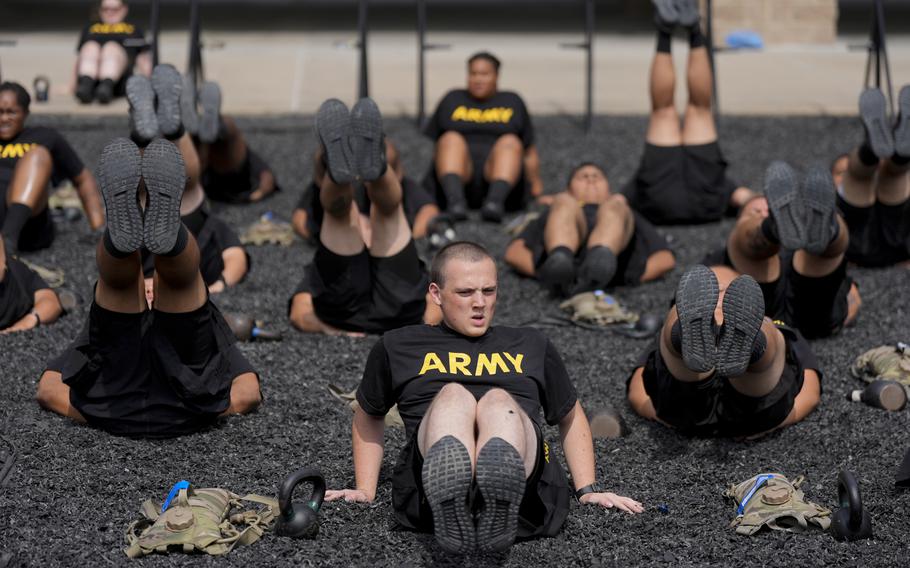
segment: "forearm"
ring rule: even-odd
[[[354,415],[352,430],[352,444],[356,489],[364,492],[370,500],[375,498],[384,449],[384,418],[378,418],[368,415],[362,409],[356,408]]]
[[[593,442],[589,423],[580,404],[578,401],[572,410],[560,423],[560,433],[568,467],[576,490],[589,485],[595,481],[595,464]]]

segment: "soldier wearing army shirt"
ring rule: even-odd
[[[439,326],[418,325],[387,332],[371,351],[357,395],[360,408],[354,413],[353,450],[356,488],[328,492],[325,498],[370,503],[375,497],[383,450],[383,416],[396,403],[404,421],[408,441],[399,458],[393,477],[393,505],[398,523],[410,529],[434,532],[438,543],[448,552],[500,551],[509,547],[516,537],[553,536],[559,531],[568,513],[569,490],[565,472],[552,456],[541,432],[541,414],[548,424],[559,425],[563,446],[578,499],[583,503],[619,508],[630,513],[642,511],[640,502],[603,491],[594,476],[594,450],[589,426],[563,362],[553,344],[536,329],[491,326],[497,296],[497,267],[487,251],[474,243],[458,242],[443,248],[434,260],[431,272],[430,296],[444,314]]]

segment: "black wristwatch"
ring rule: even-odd
[[[575,496],[578,501],[583,496],[590,493],[596,493],[603,492],[603,488],[601,486],[599,482],[596,481],[593,483],[578,489],[575,492]]]

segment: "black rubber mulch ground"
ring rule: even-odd
[[[611,490],[643,500],[648,512],[636,517],[574,505],[563,532],[555,538],[515,545],[505,556],[470,561],[509,566],[671,564],[680,565],[906,565],[910,543],[910,494],[894,489],[893,476],[908,441],[909,411],[891,414],[845,401],[844,394],[858,385],[846,370],[853,357],[869,347],[908,338],[908,270],[853,270],[865,299],[858,325],[835,338],[813,343],[826,372],[821,407],[803,423],[755,443],[688,439],[634,417],[624,402],[624,381],[643,343],[576,328],[559,328],[548,332],[560,349],[588,410],[609,404],[621,410],[632,429],[624,439],[596,442],[598,476]],[[239,492],[273,493],[282,476],[302,465],[319,466],[333,488],[352,483],[348,409],[327,394],[328,382],[355,387],[372,340],[305,336],[292,332],[285,319],[286,302],[313,247],[299,243],[290,248],[252,249],[253,270],[246,282],[216,300],[224,309],[251,311],[288,335],[282,344],[247,344],[241,348],[262,373],[265,404],[254,416],[230,419],[216,429],[175,440],[149,442],[115,438],[40,411],[32,397],[45,360],[57,353],[81,327],[86,308],[38,331],[0,337],[0,428],[21,453],[8,488],[0,494],[0,552],[11,552],[30,565],[126,565],[122,534],[145,498],[161,499],[174,481],[185,478],[202,487],[219,486]],[[390,432],[377,501],[370,507],[331,503],[323,508],[321,535],[312,543],[268,536],[251,548],[237,550],[224,558],[151,558],[141,564],[270,565],[397,565],[460,564],[462,560],[444,558],[431,537],[393,530],[388,477],[402,442],[401,432]],[[835,506],[837,472],[843,467],[857,472],[877,538],[852,544],[837,543],[825,534],[763,533],[754,537],[737,536],[728,526],[734,510],[720,495],[724,488],[765,470],[805,476],[808,498]],[[728,118],[720,130],[733,177],[759,188],[765,166],[771,159],[787,159],[800,167],[847,149],[861,135],[857,120],[830,118]],[[577,119],[556,117],[536,120],[543,174],[550,191],[562,185],[569,165],[589,157],[604,163],[617,189],[631,176],[642,149],[645,118],[598,117],[592,139],[581,136]],[[267,209],[286,218],[310,175],[311,118],[242,119],[241,123],[254,147],[269,158],[285,191],[266,204],[218,209],[239,228]],[[642,312],[663,310],[685,265],[699,260],[706,248],[720,243],[731,223],[669,229],[680,265],[666,280],[616,294],[628,307]],[[68,282],[88,298],[95,276],[93,250],[84,223],[63,227],[53,248],[29,258],[65,268]],[[518,324],[558,311],[533,282],[518,278],[503,267],[498,323]],[[60,127],[92,168],[105,141],[126,131],[126,120],[33,118]],[[388,130],[402,149],[407,170],[419,177],[427,166],[432,149],[407,120],[388,120]],[[502,255],[508,238],[493,226],[471,222],[461,234],[485,242],[496,255]],[[660,503],[670,508],[666,515],[656,510]],[[556,430],[545,432],[555,442]]]

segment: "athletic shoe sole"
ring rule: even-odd
[[[518,514],[526,483],[524,463],[516,448],[500,438],[495,437],[490,439],[477,455],[476,475],[478,488],[483,497],[484,509],[478,516],[477,529],[477,545],[479,550],[485,552],[500,552],[509,548],[514,542],[517,535],[518,523]]]
[[[327,99],[320,107],[315,118],[315,128],[318,141],[323,147],[325,151],[325,160],[329,175],[336,184],[346,184],[352,182],[355,178],[354,159],[350,145],[351,131],[351,116],[345,104],[337,99]]]
[[[747,369],[756,337],[760,330],[764,314],[764,302],[761,289],[756,281],[751,276],[743,275],[736,278],[726,290],[722,307],[724,319],[717,350],[717,373],[727,377],[735,377],[743,374]]]
[[[144,144],[159,136],[159,126],[154,104],[155,97],[151,82],[147,77],[140,75],[133,75],[127,80],[126,93],[129,104],[133,130],[136,135]]]
[[[882,92],[876,88],[870,88],[863,91],[859,100],[859,107],[861,119],[870,145],[875,155],[881,159],[891,158],[895,151],[893,134],[887,116],[886,101]]]
[[[352,134],[351,145],[355,160],[356,167],[360,178],[365,181],[373,181],[380,178],[386,170],[387,163],[381,113],[375,102],[369,98],[364,98],[359,100],[351,110],[351,126]]]
[[[704,265],[695,265],[686,271],[680,280],[676,293],[676,306],[681,328],[681,342],[683,359],[687,368],[697,373],[708,372],[716,366],[715,338],[713,330],[714,314],[719,294],[718,282],[713,272]]]
[[[779,239],[782,246],[787,249],[796,250],[803,248],[805,242],[803,222],[804,215],[797,177],[793,169],[783,161],[776,161],[771,163],[766,172],[764,191],[769,207],[769,211],[777,226]]]
[[[553,255],[549,255],[542,265],[537,270],[537,276],[540,281],[550,292],[558,295],[565,294],[573,283],[575,279],[575,269],[574,258],[564,254],[557,254]]]
[[[213,82],[205,82],[202,87],[199,94],[199,100],[202,112],[199,122],[198,133],[200,141],[204,143],[212,143],[217,140],[219,131],[220,113],[222,98],[221,90],[218,84]]]
[[[837,226],[835,217],[836,200],[834,182],[829,170],[819,166],[813,166],[807,173],[805,180],[803,192],[805,239],[805,251],[817,255],[823,253],[834,237]]]
[[[166,137],[173,137],[179,134],[181,130],[181,108],[180,101],[183,81],[181,75],[172,65],[162,64],[155,67],[152,74],[151,83],[157,98],[157,115],[158,125],[162,135]]]
[[[894,142],[894,153],[905,158],[910,158],[910,84],[902,88],[899,94],[899,110],[898,121],[893,134]]]
[[[196,135],[199,130],[199,117],[196,106],[197,100],[196,84],[191,76],[188,75],[183,78],[183,86],[180,97],[181,119],[183,125],[186,131],[192,135]]]
[[[143,221],[137,197],[137,192],[140,180],[141,153],[135,143],[125,138],[117,138],[103,149],[98,166],[98,180],[105,205],[107,226],[114,246],[118,251],[128,253],[138,250],[143,245]]]
[[[679,22],[679,15],[675,0],[653,0],[655,24],[661,30],[672,34],[673,29]]]
[[[445,436],[437,442],[428,450],[422,469],[422,480],[425,493],[433,514],[435,537],[440,546],[448,552],[463,554],[473,550],[475,543],[475,534],[472,516],[469,506],[468,497],[472,482],[471,458],[465,446],[453,436]]]
[[[186,181],[185,165],[180,152],[174,144],[158,137],[145,148],[142,159],[142,176],[145,182],[148,198],[145,214],[144,231],[144,244],[149,251],[155,254],[165,254],[171,252],[175,245],[181,223],[180,216],[180,204]]]
[[[698,24],[700,19],[700,15],[697,0],[676,0],[675,4],[677,15],[678,13],[677,20],[679,25],[685,28],[692,28]]]

